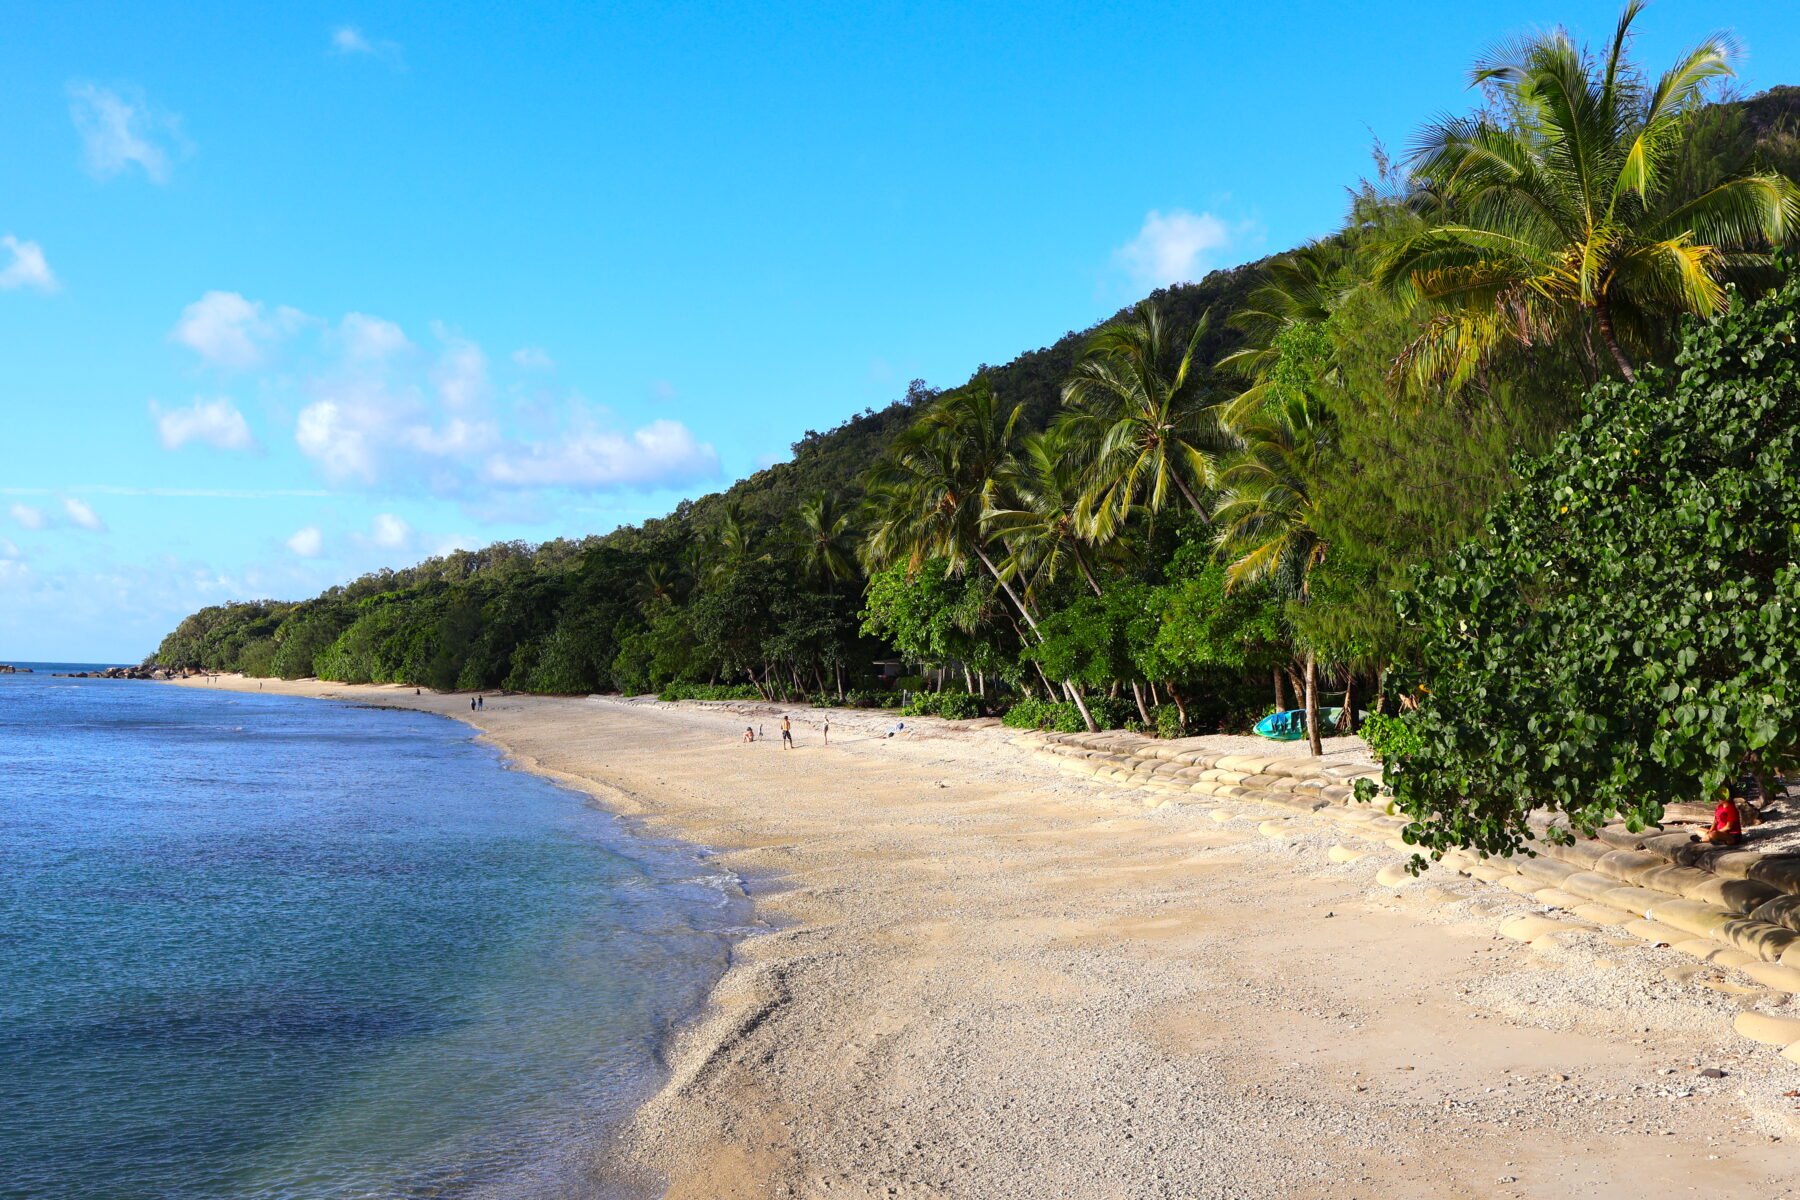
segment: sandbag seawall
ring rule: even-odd
[[[1153,806],[1183,796],[1219,800],[1248,800],[1305,812],[1352,803],[1357,779],[1368,778],[1379,784],[1381,771],[1365,751],[1333,754],[1320,757],[1227,752],[1210,745],[1207,738],[1161,740],[1130,732],[1108,731],[1096,733],[1027,732],[1015,739],[1015,744],[1032,749],[1064,773],[1146,790],[1145,800]]]

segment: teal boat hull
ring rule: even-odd
[[[1306,735],[1306,715],[1304,709],[1277,712],[1265,717],[1254,726],[1253,732],[1259,736],[1278,741],[1293,741],[1303,739]],[[1336,725],[1342,712],[1341,708],[1319,710],[1321,733]]]

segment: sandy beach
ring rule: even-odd
[[[1325,853],[1342,834],[1302,819],[1266,835],[1267,809],[1216,820],[1215,805],[1170,804],[1150,811],[1109,786],[1059,775],[1002,729],[956,729],[921,720],[917,737],[886,739],[892,715],[833,711],[827,747],[818,710],[794,710],[795,749],[781,748],[778,717],[615,700],[491,696],[473,713],[467,695],[225,677],[185,682],[430,710],[471,723],[524,768],[560,779],[655,832],[704,845],[747,883],[765,930],[745,938],[706,1010],[669,1040],[667,1086],[637,1115],[607,1170],[672,1197],[1482,1197],[1799,1196],[1800,1068],[1732,1034],[1737,998],[1672,974],[1677,955],[1576,937],[1553,955],[1498,936],[1501,920],[1534,909],[1529,899],[1445,872],[1438,888],[1378,886],[1379,857],[1338,864]],[[764,726],[768,740],[742,743],[745,721]]]

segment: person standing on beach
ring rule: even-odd
[[[784,750],[793,748],[793,742],[791,730],[791,723],[788,716],[784,715],[781,722],[781,733]]]
[[[829,743],[830,721],[829,714],[824,718],[823,729],[823,745],[828,747]]]
[[[470,710],[473,711],[476,709],[476,702],[474,698],[471,698],[469,704]]]

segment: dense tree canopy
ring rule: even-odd
[[[792,459],[663,517],[580,541],[499,545],[368,576],[309,600],[210,608],[183,621],[154,656],[168,666],[535,692],[654,691],[673,697],[805,697],[817,703],[911,703],[913,712],[1000,713],[1021,727],[1133,726],[1166,735],[1245,728],[1270,710],[1304,706],[1318,748],[1321,710],[1396,712],[1418,698],[1392,775],[1424,845],[1512,846],[1532,804],[1550,804],[1580,825],[1697,793],[1753,755],[1782,760],[1796,737],[1783,671],[1793,654],[1773,624],[1789,602],[1788,493],[1792,344],[1771,253],[1794,233],[1800,90],[1709,104],[1730,67],[1730,44],[1709,39],[1652,82],[1624,54],[1635,3],[1598,56],[1558,32],[1510,45],[1476,66],[1484,102],[1427,128],[1408,159],[1378,158],[1334,235],[1265,262],[1160,291],[1112,319],[941,391],[916,380],[895,403],[796,442]]]
[[[1705,796],[1757,754],[1765,767],[1790,767],[1800,747],[1800,426],[1800,282],[1691,331],[1671,372],[1648,372],[1635,383],[1602,385],[1590,396],[1586,417],[1548,454],[1524,465],[1522,485],[1495,506],[1485,539],[1466,545],[1422,575],[1404,610],[1421,638],[1415,752],[1387,766],[1389,781],[1425,847],[1473,845],[1497,854],[1515,849],[1534,806],[1561,812],[1576,829],[1588,830],[1617,813],[1654,823],[1665,803]]]

